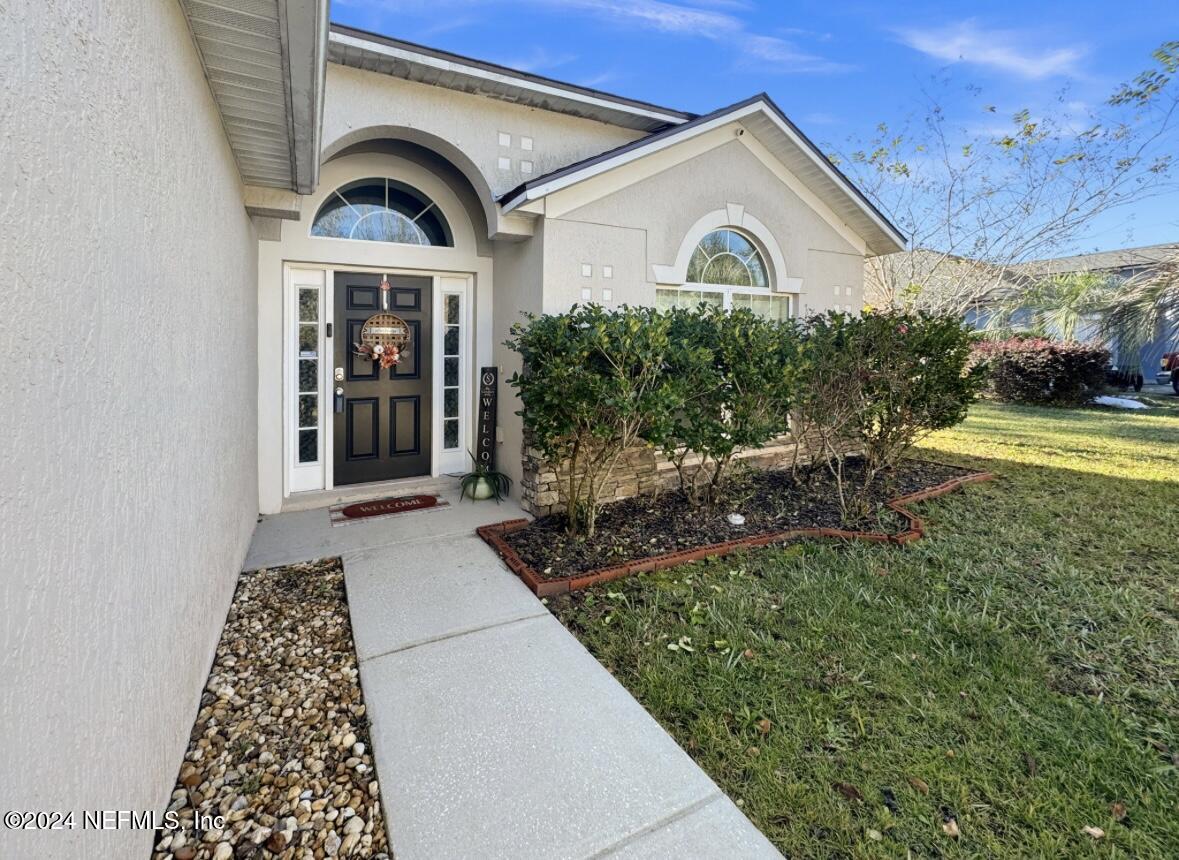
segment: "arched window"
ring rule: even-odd
[[[703,302],[728,310],[744,308],[766,318],[784,320],[794,315],[791,296],[770,291],[770,271],[759,248],[741,232],[726,227],[713,230],[700,239],[689,260],[682,287],[659,287],[656,292],[657,306],[661,308],[679,307],[692,308]]]
[[[731,229],[720,229],[709,233],[700,241],[690,260],[686,276],[686,283],[744,287],[769,288],[766,266],[760,252],[745,236]]]
[[[336,190],[324,201],[316,215],[311,228],[311,236],[431,246],[453,246],[453,238],[448,224],[434,202],[417,190],[396,180],[384,178],[369,178],[350,183]]]

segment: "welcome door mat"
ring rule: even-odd
[[[448,502],[435,495],[419,494],[330,506],[329,510],[330,520],[332,527],[368,520],[385,518],[413,512],[448,507]]]

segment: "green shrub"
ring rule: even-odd
[[[694,504],[712,504],[722,495],[735,455],[742,449],[758,448],[789,429],[834,476],[844,517],[863,514],[870,488],[925,434],[961,422],[983,383],[984,367],[970,363],[971,332],[957,319],[923,314],[871,313],[859,318],[837,312],[811,317],[802,324],[769,322],[744,309],[729,313],[716,308],[669,311],[624,307],[611,312],[590,304],[559,315],[530,316],[526,324],[514,326],[508,346],[521,354],[525,368],[508,381],[519,393],[527,438],[557,469],[570,535],[594,535],[600,495],[624,450],[641,442],[658,446],[679,471],[681,487]],[[847,487],[845,463],[852,452],[863,454],[862,478],[855,487]]]
[[[884,470],[891,470],[917,441],[930,433],[960,423],[985,384],[985,369],[970,362],[974,333],[956,317],[894,312],[866,314],[856,320],[857,350],[865,364],[865,379],[854,423],[865,461],[865,489]]]
[[[647,436],[677,468],[681,488],[694,504],[713,504],[722,493],[735,455],[739,450],[759,448],[788,429],[787,417],[792,395],[791,369],[798,343],[793,324],[782,325],[766,320],[745,309],[728,312],[714,306],[703,305],[695,309],[675,309],[668,312],[670,322],[667,384],[676,388],[674,397],[680,403],[664,433]]]
[[[863,400],[864,368],[856,340],[856,318],[839,311],[809,317],[803,324],[794,372],[797,383],[790,423],[795,446],[794,468],[797,472],[804,446],[810,452],[812,466],[821,465],[828,469],[835,481],[841,510],[846,514],[849,502],[845,479],[845,464],[849,449],[859,446],[855,434],[856,411]]]
[[[973,346],[972,361],[988,369],[990,380],[989,391],[997,399],[1008,402],[1076,406],[1086,402],[1103,386],[1105,369],[1110,354],[1105,348],[1074,342],[1055,342],[1042,338],[1017,337],[999,341],[980,341]]]
[[[818,458],[834,476],[844,517],[865,514],[866,497],[879,476],[893,469],[914,444],[927,434],[960,422],[983,386],[985,369],[970,363],[973,333],[956,318],[923,313],[875,312],[856,317],[834,312],[807,319],[798,366],[799,383],[794,415],[796,439],[816,446]],[[845,461],[852,452],[863,456],[862,478],[855,487],[846,486]]]
[[[523,373],[514,374],[508,383],[518,390],[522,405],[521,414],[530,441],[551,463],[568,466],[560,484],[570,535],[594,535],[600,494],[623,451],[648,435],[665,435],[671,414],[680,406],[675,386],[666,385],[665,367],[669,345],[670,318],[654,309],[623,307],[610,312],[591,304],[559,315],[529,316],[527,325],[516,324],[506,345],[523,356]]]

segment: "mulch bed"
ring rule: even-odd
[[[798,480],[787,470],[750,472],[732,490],[729,501],[711,510],[694,508],[679,490],[625,500],[604,506],[598,514],[597,533],[593,539],[571,539],[565,532],[564,515],[552,515],[532,521],[517,520],[481,528],[479,532],[539,596],[587,587],[595,582],[777,541],[809,536],[853,538],[900,543],[921,536],[922,522],[903,506],[990,476],[948,465],[908,459],[878,484],[868,501],[872,514],[855,523],[842,522],[834,480],[826,471],[817,470]],[[855,485],[863,472],[859,461],[852,459],[847,463],[847,480]],[[732,525],[726,517],[737,512],[745,518],[744,524]]]
[[[219,860],[260,858],[387,857],[388,846],[351,628],[340,559],[332,559],[241,574],[168,809],[179,818],[180,828],[160,832],[153,860]],[[209,823],[216,815],[224,817],[224,824]]]

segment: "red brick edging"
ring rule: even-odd
[[[495,549],[510,569],[517,574],[539,598],[577,590],[633,574],[671,567],[691,561],[728,554],[739,550],[802,537],[824,537],[860,540],[901,545],[921,538],[925,533],[924,521],[907,509],[907,505],[944,495],[965,485],[992,479],[993,473],[983,472],[959,477],[935,486],[888,501],[885,506],[906,518],[909,527],[897,533],[851,531],[831,528],[801,528],[750,536],[730,541],[660,555],[560,578],[544,578],[526,563],[505,540],[503,536],[522,529],[532,522],[527,519],[516,519],[479,527],[476,533]]]

